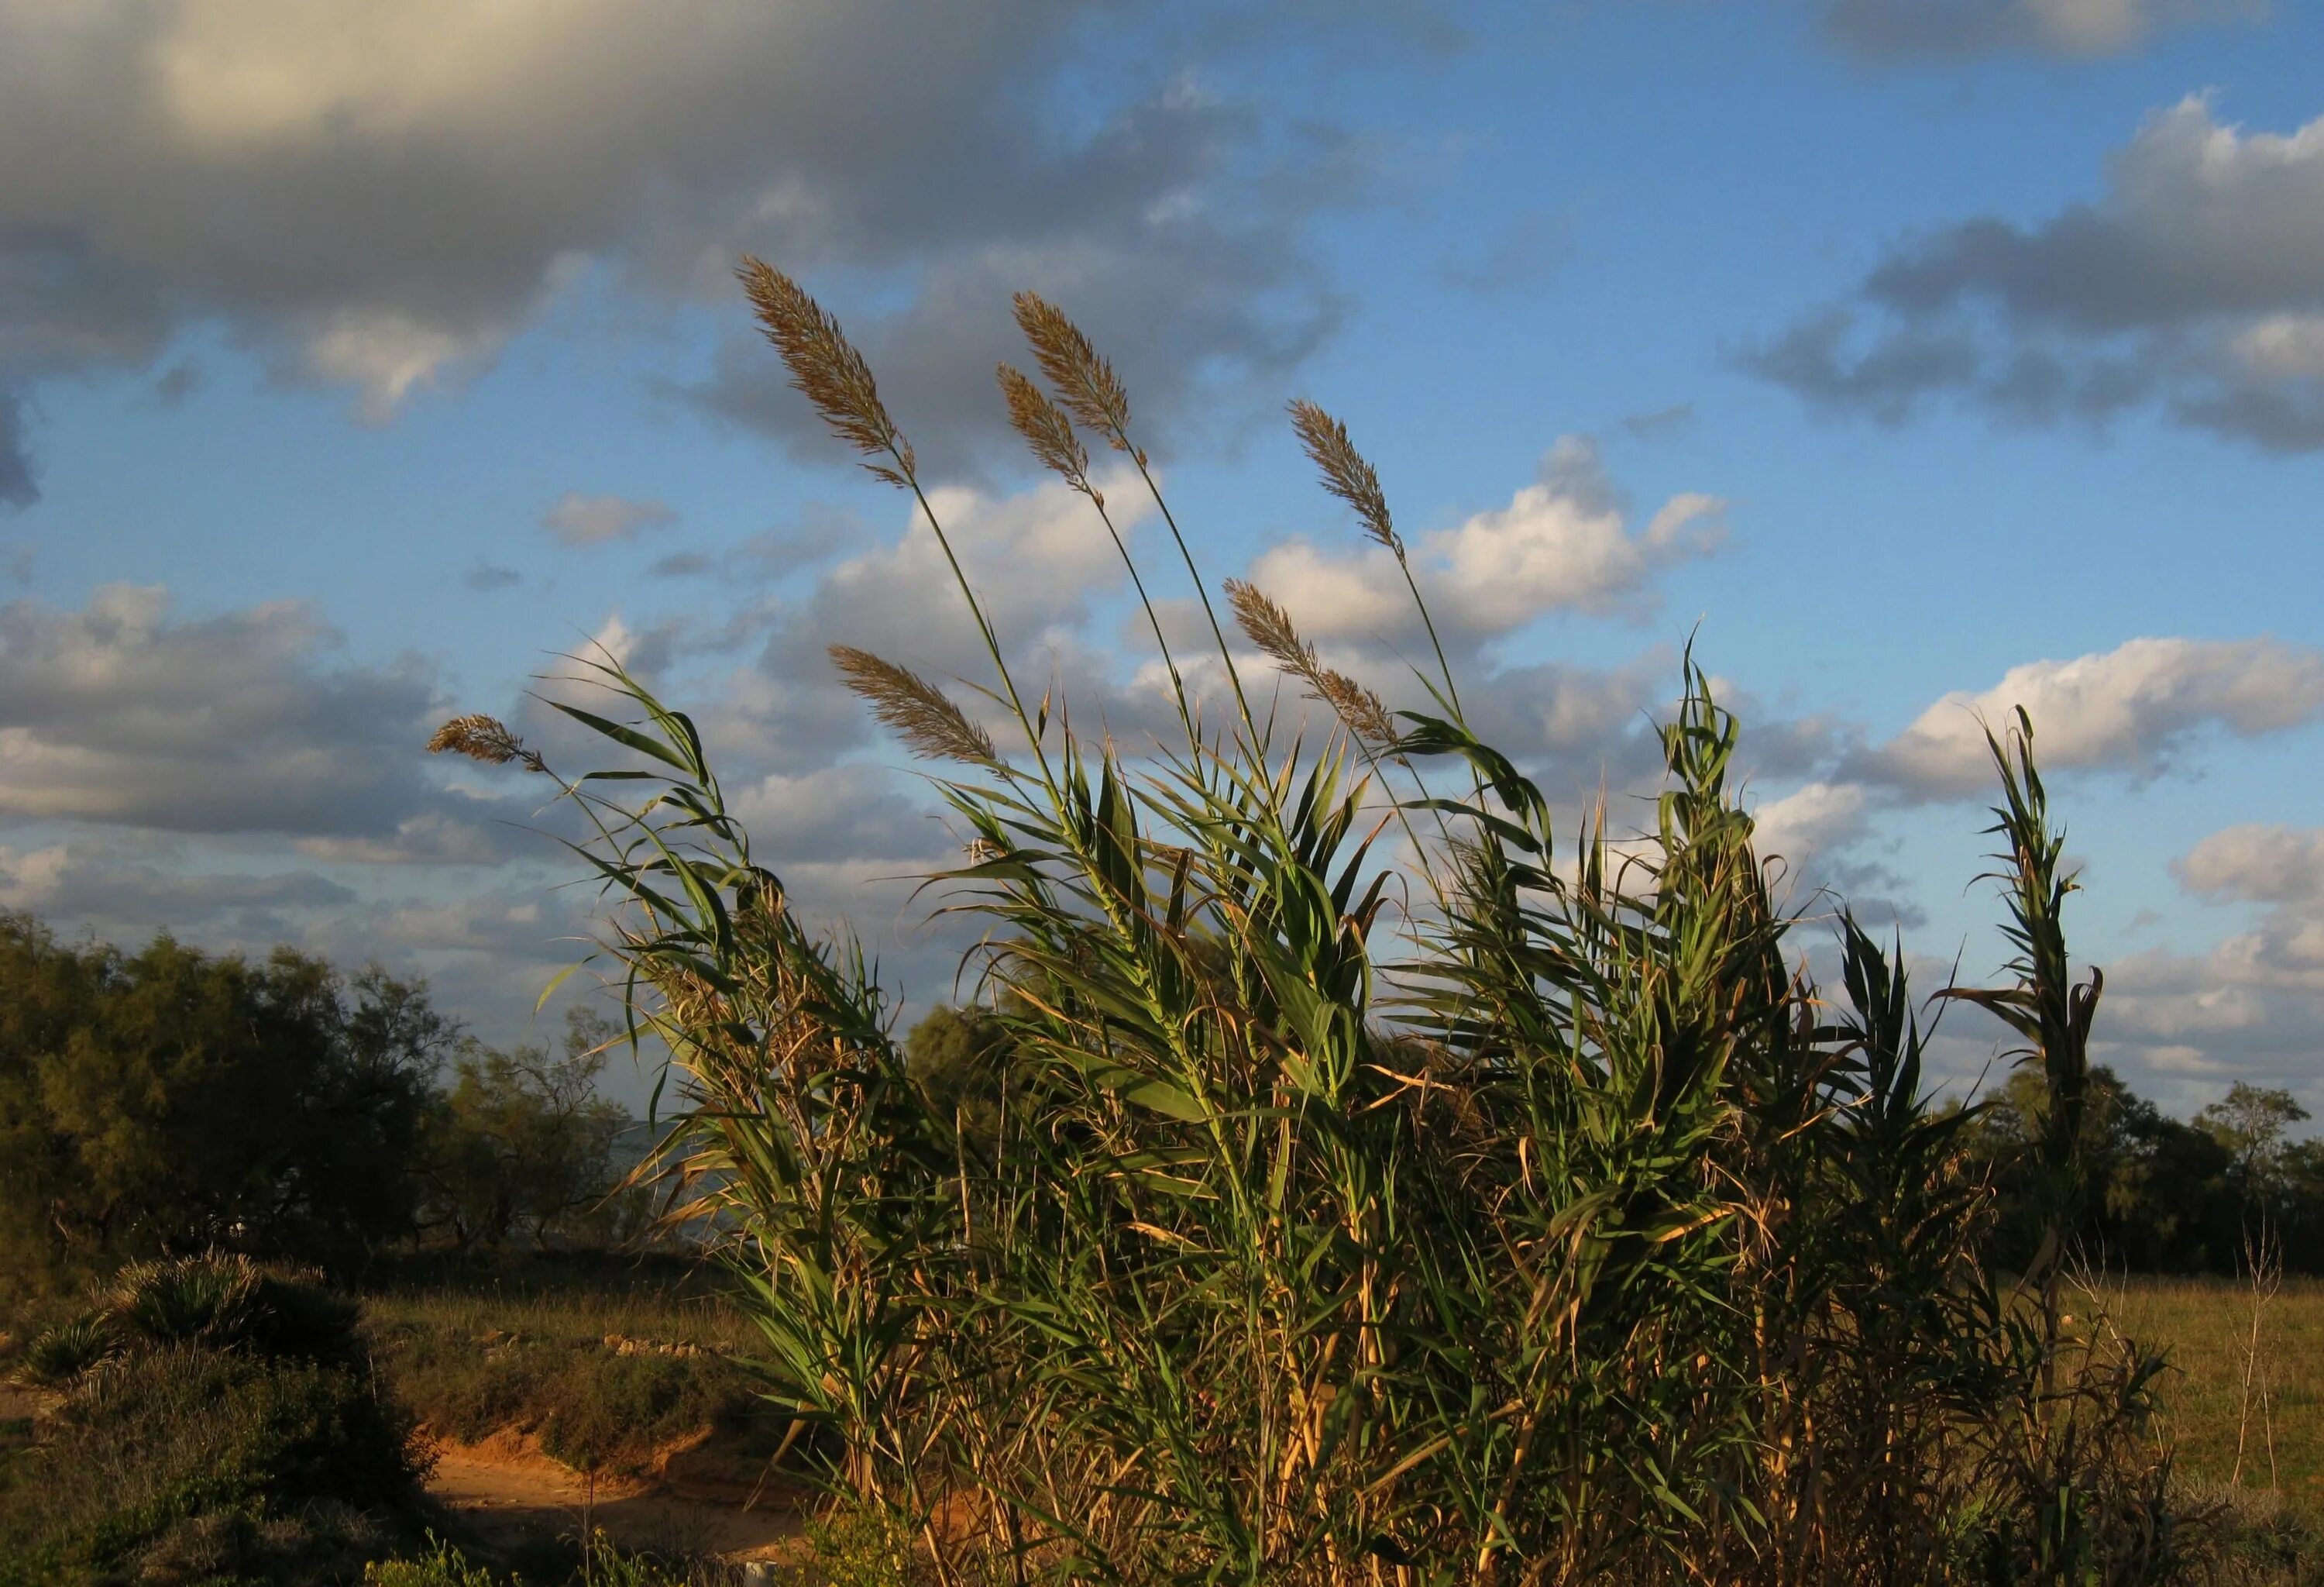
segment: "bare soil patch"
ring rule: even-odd
[[[758,1464],[720,1446],[715,1435],[699,1434],[662,1451],[650,1476],[582,1473],[547,1454],[530,1435],[504,1430],[475,1444],[438,1437],[434,1444],[436,1464],[427,1484],[432,1496],[458,1513],[489,1542],[512,1545],[531,1536],[576,1536],[594,1526],[626,1549],[715,1555],[735,1561],[778,1559],[793,1551],[803,1536],[807,1495],[794,1486],[759,1480]]]

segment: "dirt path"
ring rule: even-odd
[[[501,1434],[476,1445],[439,1439],[428,1489],[434,1497],[460,1512],[489,1537],[505,1541],[528,1533],[577,1534],[589,1523],[627,1548],[716,1555],[736,1561],[781,1558],[804,1533],[796,1494],[776,1489],[753,1495],[748,1486],[728,1481],[601,1480],[593,1487],[587,1478],[541,1453],[519,1435]],[[698,1445],[675,1452],[665,1464],[681,1467],[702,1453]]]

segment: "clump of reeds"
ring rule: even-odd
[[[1242,692],[1240,652],[1213,626],[1237,710],[1212,729],[1171,667],[1185,737],[1136,765],[1019,695],[1001,638],[964,577],[1009,730],[997,739],[924,678],[857,650],[834,653],[844,678],[939,775],[968,860],[932,879],[984,925],[982,996],[1006,1038],[993,1095],[972,1129],[918,1089],[862,954],[805,927],[727,809],[693,726],[613,664],[600,669],[635,724],[565,707],[649,762],[652,797],[623,804],[586,779],[562,786],[598,823],[590,857],[616,909],[607,943],[637,1030],[665,1041],[690,1103],[662,1154],[717,1213],[771,1390],[840,1490],[919,1541],[919,1564],[944,1582],[1852,1582],[2163,1580],[2181,1549],[2146,1421],[2154,1362],[2131,1347],[2080,1350],[2061,1333],[2057,1241],[2016,1280],[1985,1267],[1991,1197],[1964,1166],[1963,1112],[1934,1105],[1922,1071],[1925,1034],[1896,954],[1840,915],[1841,984],[1812,983],[1730,779],[1739,727],[1690,661],[1650,834],[1617,848],[1600,810],[1567,817],[1468,724],[1440,646],[1423,709],[1397,710],[1323,660],[1265,591],[1231,584],[1229,604],[1249,643],[1328,706],[1340,731],[1285,735]],[[2002,875],[2020,955],[2008,985],[1975,995],[2020,1031],[2053,1107],[2039,1143],[2047,1228],[2073,1227],[2094,979],[2074,979],[2059,920],[2069,883],[2023,721],[1995,741]],[[1174,532],[1115,372],[1059,309],[1027,295],[1016,313],[1047,388],[1004,368],[1003,400],[1036,457],[1106,512],[1081,432],[1130,457]],[[912,450],[836,322],[786,276],[752,261],[743,280],[795,385],[881,477],[919,495]],[[1376,473],[1330,415],[1298,403],[1292,419],[1323,481],[1420,591]],[[1384,800],[1406,825],[1407,853],[1375,850]],[[448,749],[520,752],[481,728],[447,736]],[[1392,918],[1390,895],[1436,900],[1426,917]]]

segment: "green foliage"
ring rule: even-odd
[[[453,1056],[453,1083],[430,1116],[421,1157],[427,1188],[421,1216],[429,1225],[447,1231],[459,1248],[498,1248],[517,1233],[543,1247],[555,1239],[604,1238],[630,1232],[610,1222],[629,1205],[613,1200],[618,1177],[612,1160],[615,1139],[628,1121],[622,1110],[595,1093],[613,1031],[604,1018],[578,1006],[569,1012],[562,1055],[552,1058],[545,1046],[527,1045],[504,1053],[471,1041],[462,1043]]]
[[[83,1378],[45,1442],[14,1461],[0,1504],[0,1558],[23,1562],[9,1582],[70,1582],[143,1571],[147,1581],[347,1581],[392,1536],[377,1512],[409,1500],[415,1477],[407,1423],[376,1397],[365,1373],[351,1366],[180,1347],[152,1351]]]
[[[2024,1194],[2038,1241],[2021,1289],[1987,1261],[1992,1201],[1967,1156],[1968,1116],[1935,1108],[1922,1082],[1923,1035],[1897,959],[1842,918],[1838,993],[1810,982],[1732,784],[1739,727],[1690,658],[1647,831],[1612,833],[1602,808],[1560,820],[1538,786],[1471,728],[1441,654],[1400,713],[1323,662],[1262,591],[1229,587],[1244,636],[1328,713],[1303,723],[1261,707],[1198,579],[1231,705],[1213,718],[1192,695],[1150,604],[1184,736],[1134,764],[1023,688],[966,579],[960,595],[988,649],[993,734],[918,674],[852,650],[841,670],[937,777],[969,852],[930,884],[983,928],[982,1001],[996,1013],[938,1020],[902,1045],[859,950],[807,929],[728,807],[694,725],[609,661],[598,672],[614,704],[556,705],[626,757],[560,789],[597,825],[580,853],[619,911],[604,942],[638,1032],[666,1043],[689,1111],[664,1151],[718,1218],[776,1403],[828,1438],[829,1480],[948,1579],[1240,1582],[2167,1581],[2184,1552],[2152,1421],[2156,1359],[2108,1330],[2068,1335],[2058,1301],[2067,1245],[2091,1202],[2089,1033],[2100,990],[2066,955],[2061,851],[2024,723],[1995,743],[2000,880],[2016,955],[2002,986],[1960,992],[2018,1031],[2030,1093]],[[1061,314],[1028,295],[1018,316],[1052,390],[1003,372],[1011,420],[1111,531],[1074,423],[1131,458],[1176,537],[1113,374]],[[953,549],[862,361],[797,284],[753,262],[745,281],[797,385]],[[1379,484],[1334,420],[1304,406],[1294,416],[1328,487],[1403,564]],[[548,771],[497,725],[465,718],[487,758]]]
[[[415,1181],[409,1168],[428,1103],[429,1077],[450,1029],[418,988],[370,970],[346,982],[321,962],[282,948],[263,963],[207,955],[161,937],[134,955],[104,945],[69,946],[23,916],[0,917],[0,1263],[31,1280],[105,1269],[120,1260],[219,1245],[346,1267],[410,1231]]]

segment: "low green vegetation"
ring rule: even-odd
[[[45,1436],[0,1462],[0,1581],[11,1587],[67,1587],[69,1583],[346,1581],[408,1534],[418,1511],[422,1461],[406,1413],[378,1394],[355,1325],[355,1307],[302,1278],[261,1269],[241,1258],[196,1259],[138,1265],[117,1276],[95,1310],[31,1343],[22,1374],[62,1394]]]
[[[741,1450],[772,1453],[788,1422],[765,1404],[748,1360],[752,1342],[744,1319],[710,1288],[702,1265],[669,1257],[627,1259],[578,1252],[482,1264],[425,1259],[405,1264],[366,1296],[366,1334],[392,1390],[436,1434],[473,1443],[504,1430],[531,1435],[545,1452],[577,1470],[634,1474],[650,1470],[658,1453],[706,1429],[718,1430]]]

